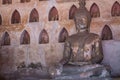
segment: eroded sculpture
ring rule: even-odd
[[[85,7],[83,6],[85,6],[85,2],[83,0],[79,0],[81,1],[80,3],[80,7],[76,13],[75,16],[74,20],[75,22],[77,33],[72,35],[66,40],[65,45],[64,53],[63,57],[64,55],[64,60],[66,60],[65,63],[63,63],[64,61],[61,63],[64,64],[67,62],[70,63],[78,62],[78,64],[79,65],[81,65],[81,63],[79,63],[80,62],[85,63],[83,62],[88,63],[97,63],[101,61],[103,57],[101,44],[101,40],[99,36],[97,34],[91,33],[90,32],[89,27],[90,29],[91,18],[89,13]]]
[[[103,65],[98,64],[96,64],[101,62],[103,58],[102,48],[101,44],[101,40],[98,34],[90,33],[90,28],[91,18],[90,14],[86,8],[85,7],[85,0],[79,0],[79,4],[80,6],[75,14],[74,19],[77,32],[77,33],[70,36],[68,38],[65,43],[64,47],[63,58],[59,63],[58,66],[62,66],[58,69],[57,68],[59,67],[54,67],[56,68],[55,72],[51,72],[51,75],[55,77],[55,79],[62,79],[60,80],[67,79],[72,79],[76,80],[77,79],[88,78],[93,77],[91,78],[97,77],[98,77],[102,78],[109,77],[109,73]],[[57,73],[59,75],[56,77]],[[61,69],[63,66],[63,70]],[[100,80],[104,80],[105,79],[101,79]],[[99,80],[99,79],[97,79],[95,80]],[[93,79],[89,79],[91,80]]]

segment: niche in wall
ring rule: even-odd
[[[31,12],[30,14],[29,21],[30,22],[39,22],[39,16],[38,11],[34,8]]]
[[[69,19],[74,19],[74,16],[77,10],[77,7],[74,5],[73,4],[69,11]]]
[[[54,7],[53,6],[50,10],[49,15],[49,21],[54,21],[59,20],[59,17],[57,9]]]
[[[21,3],[30,2],[30,0],[20,0]]]
[[[39,39],[39,44],[44,44],[49,43],[49,37],[47,31],[44,29],[43,29],[40,34]]]
[[[21,18],[19,12],[16,10],[15,10],[12,15],[11,22],[11,24],[16,24],[21,22]]]
[[[116,1],[113,5],[111,11],[111,15],[114,16],[120,16],[120,4]]]
[[[59,42],[62,43],[60,42],[65,42],[66,38],[67,40],[68,34],[68,33],[66,29],[64,28],[63,28],[60,33],[59,36]]]
[[[1,45],[4,46],[6,45],[10,45],[10,37],[8,33],[9,32],[5,32],[2,37]]]
[[[105,25],[102,31],[102,37],[101,35],[102,40],[112,40],[113,38],[112,32],[109,26],[107,25]]]
[[[12,4],[12,0],[2,0],[2,4]]]
[[[93,3],[90,9],[90,11],[91,17],[96,18],[96,17],[100,17],[100,12],[99,8],[96,3]]]
[[[20,40],[20,44],[30,44],[30,38],[29,33],[25,30],[24,30],[21,35]]]

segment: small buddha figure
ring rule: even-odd
[[[63,59],[59,62],[59,66],[63,65],[62,68],[63,66],[63,71],[58,71],[62,69],[56,69],[56,72],[62,72],[61,74],[59,73],[59,76],[55,77],[55,78],[59,80],[67,79],[72,79],[74,80],[84,78],[88,78],[96,76],[99,77],[104,77],[109,76],[109,72],[107,71],[103,65],[99,65],[98,63],[100,63],[102,61],[103,57],[101,42],[100,36],[94,33],[90,33],[89,27],[90,29],[91,18],[90,14],[86,8],[85,7],[85,0],[79,0],[79,3],[80,7],[78,8],[76,14],[75,12],[74,20],[77,32],[77,33],[70,36],[69,36],[65,42],[64,46]],[[53,73],[50,74],[54,74],[54,71]],[[102,80],[101,78],[100,80]]]

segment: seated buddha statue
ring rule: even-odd
[[[109,72],[107,70],[104,66],[99,64],[102,61],[103,57],[101,41],[101,39],[98,35],[94,33],[90,33],[90,29],[91,17],[89,11],[86,9],[85,4],[85,0],[79,0],[79,4],[80,6],[77,10],[74,17],[74,20],[77,33],[70,36],[69,36],[65,42],[64,46],[63,59],[59,62],[59,66],[63,67],[63,71],[60,67],[59,69],[56,69],[56,74],[53,69],[51,75],[59,74],[59,76],[55,77],[55,78],[59,80],[67,79],[78,79],[92,77],[96,76],[99,77],[104,77],[109,76]],[[101,78],[100,80],[102,80]],[[60,70],[61,69],[61,72]]]
[[[91,18],[90,14],[86,8],[85,7],[85,0],[78,0],[80,1],[79,5],[80,3],[80,6],[76,13],[74,17],[75,26],[76,26],[77,33],[70,36],[68,38],[65,43],[64,47],[63,60],[61,60],[62,65],[63,64],[68,63],[68,64],[81,65],[92,63],[97,63],[101,62],[102,58],[103,60],[103,56],[102,49],[101,40],[99,36],[100,35],[98,35],[94,33],[90,33],[90,28]]]

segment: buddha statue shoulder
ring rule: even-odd
[[[90,33],[89,27],[90,29],[91,18],[90,14],[86,8],[85,5],[85,1],[83,0],[79,0],[80,2],[79,4],[80,6],[75,14],[74,19],[75,24],[77,32],[77,33],[70,36],[68,38],[65,43],[64,48],[63,59],[61,60],[61,64],[65,64],[68,63],[66,64],[80,65],[93,63],[97,63],[101,62],[101,61],[103,57],[101,44],[101,40],[98,34],[92,33]]]

